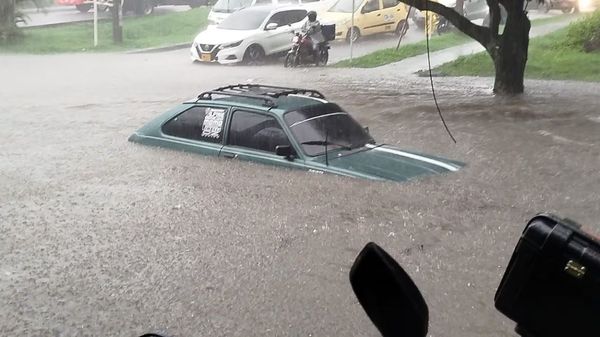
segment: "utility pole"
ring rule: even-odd
[[[122,0],[113,0],[113,9],[112,13],[113,23],[113,41],[115,44],[119,44],[123,42],[123,32],[121,16],[121,8],[122,8],[121,4]]]
[[[98,45],[98,5],[97,0],[93,0],[93,8],[94,14],[93,18],[94,28],[94,47],[97,47]]]

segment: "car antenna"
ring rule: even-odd
[[[427,5],[428,1],[425,1],[425,27],[426,42],[427,54],[428,66],[429,76],[433,98],[440,118],[448,134],[454,143],[458,143],[454,137],[448,127],[443,116],[440,108],[438,104],[437,99],[435,92],[432,73],[431,63],[430,56],[429,35],[427,29],[428,25],[428,11]],[[429,24],[434,24],[431,21]]]

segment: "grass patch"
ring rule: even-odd
[[[580,34],[576,33],[582,25],[589,26],[590,16],[565,28],[544,36],[535,38],[530,41],[528,61],[525,73],[526,78],[543,79],[600,81],[600,51],[584,53]],[[492,60],[486,52],[461,57],[454,61],[436,68],[437,72],[452,76],[495,76]],[[600,11],[593,16],[600,24]]]
[[[114,51],[158,47],[180,43],[191,42],[197,33],[207,25],[207,17],[209,10],[206,6],[184,12],[128,18],[124,19],[123,28],[123,43],[119,45],[112,44],[112,21],[101,20],[98,25],[99,47],[93,47],[93,22],[77,23],[51,27],[23,28],[24,38],[17,43],[6,45],[0,45],[0,52],[42,54],[72,52],[83,52]]]
[[[422,41],[415,43],[402,45],[397,52],[394,48],[384,49],[359,57],[353,59],[352,64],[349,59],[338,62],[333,66],[337,67],[346,67],[371,68],[380,66],[391,63],[400,61],[406,58],[420,55],[426,53],[426,41]],[[453,32],[439,36],[435,36],[430,39],[430,49],[432,52],[450,47],[471,41],[469,37],[461,33]]]
[[[406,58],[420,55],[426,53],[426,41],[421,41],[416,43],[402,45],[398,51],[393,48],[384,49],[359,57],[353,59],[352,63],[348,60],[343,60],[333,65],[336,67],[343,67],[372,68],[400,61]],[[460,32],[453,32],[439,36],[435,36],[430,39],[430,49],[432,52],[469,42],[475,41]],[[554,17],[532,20],[532,26],[547,24],[566,20],[573,16],[579,16],[579,14],[568,14]],[[501,30],[504,28],[501,25]]]

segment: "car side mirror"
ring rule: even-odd
[[[368,12],[366,8],[366,6],[363,6],[361,9],[361,14],[364,14]]]
[[[271,22],[266,25],[265,30],[273,30],[279,27],[277,23]]]
[[[350,271],[350,282],[359,302],[371,320],[383,336],[426,337],[428,329],[428,308],[420,292],[409,276],[391,256],[375,243],[370,242],[363,249],[357,257]]]
[[[293,160],[294,158],[294,152],[291,146],[289,145],[277,145],[275,148],[275,152],[277,156],[282,156],[289,160]]]
[[[364,131],[368,134],[370,134],[370,131],[368,126],[366,127],[364,127]]]

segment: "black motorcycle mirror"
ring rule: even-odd
[[[357,257],[350,271],[350,281],[353,289],[360,303],[373,323],[384,337],[396,336],[409,337],[426,337],[428,329],[428,308],[419,290],[409,276],[389,254],[375,243],[370,242],[363,249]]]

